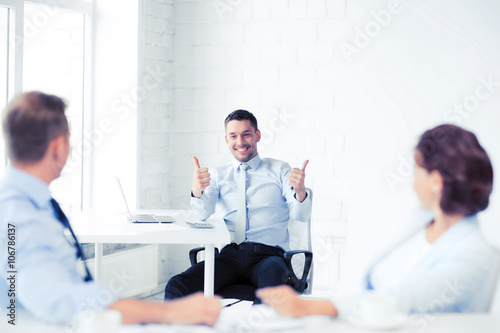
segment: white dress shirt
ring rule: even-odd
[[[392,283],[382,283],[373,280],[373,273],[381,269],[380,265],[391,256],[393,252],[409,244],[415,235],[422,232],[432,219],[432,217],[420,220],[409,225],[402,234],[373,260],[365,276],[364,290],[374,288],[375,292],[390,297],[396,301],[397,309],[404,313],[466,312],[485,313],[489,311],[500,272],[500,252],[486,241],[481,233],[476,215],[463,219],[452,226],[434,242],[430,246],[421,257],[408,267],[407,272]],[[355,301],[347,295],[332,297],[332,303],[338,308],[340,316],[348,316],[355,312]],[[378,290],[375,284],[382,285],[382,290]],[[374,279],[380,280],[380,275]],[[399,266],[392,269],[398,270]]]
[[[370,276],[370,282],[374,289],[383,293],[392,289],[394,285],[399,285],[412,269],[426,254],[432,248],[432,244],[428,242],[426,238],[425,229],[423,229],[401,244],[392,251],[375,266]]]

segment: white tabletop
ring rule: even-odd
[[[207,221],[215,225],[213,229],[199,229],[193,228],[185,223],[186,218],[191,214],[190,211],[176,210],[160,210],[155,211],[142,211],[138,213],[150,213],[173,216],[176,221],[172,223],[129,223],[125,214],[117,214],[87,211],[82,213],[71,220],[71,224],[80,242],[87,243],[130,243],[153,244],[188,244],[197,243],[226,244],[230,242],[230,238],[229,233],[222,218],[215,216],[210,217]]]
[[[310,332],[315,333],[324,332],[347,333],[378,332],[403,333],[495,333],[500,332],[500,316],[487,314],[418,314],[406,316],[403,322],[395,328],[384,330],[361,327],[360,323],[350,323],[343,319],[321,316],[313,316],[298,318],[293,318],[285,316],[280,316],[271,308],[265,305],[253,306],[247,303],[228,308],[224,308],[216,325],[212,330],[216,332],[285,332],[289,333]],[[149,332],[147,331],[135,331],[130,327],[120,332]]]
[[[212,216],[206,221],[213,224],[215,228],[194,228],[185,223],[187,219],[192,222],[196,220],[191,211],[175,210],[159,210],[155,211],[143,211],[137,213],[149,213],[161,215],[169,215],[176,220],[172,223],[133,223],[129,222],[126,215],[91,211],[84,212],[72,219],[71,225],[80,242],[87,243],[95,243],[95,249],[94,278],[98,281],[103,281],[102,268],[102,243],[175,244],[204,244],[206,257],[204,271],[204,291],[205,297],[213,297],[214,291],[214,245],[221,244],[226,244],[230,242],[230,236],[223,219],[217,216]]]
[[[408,317],[405,324],[393,330],[373,330],[356,327],[341,319],[317,316],[306,317],[296,319],[277,315],[273,310],[264,305],[252,306],[248,304],[223,309],[216,325],[212,328],[204,326],[155,325],[122,325],[118,331],[120,333],[178,332],[188,332],[193,333],[202,332],[275,332],[299,333],[306,332],[318,333],[323,332],[348,333],[380,332],[403,333],[498,333],[500,325],[500,316],[485,314],[421,314]],[[26,321],[20,320],[15,328],[0,325],[1,332],[25,332],[56,333],[69,332],[67,327],[47,325],[34,321]]]

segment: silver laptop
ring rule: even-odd
[[[173,217],[166,215],[146,214],[132,215],[130,212],[124,193],[121,183],[118,177],[115,178],[117,182],[126,208],[127,216],[129,222],[136,223],[171,223],[176,221]]]

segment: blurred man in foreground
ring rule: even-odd
[[[0,256],[0,292],[2,299],[2,308],[6,309],[14,301],[18,311],[24,311],[45,322],[69,325],[78,314],[88,311],[117,310],[121,312],[124,323],[165,323],[214,325],[221,311],[218,299],[205,299],[201,293],[162,304],[129,299],[120,299],[104,286],[93,281],[87,268],[85,279],[77,272],[77,258],[83,258],[83,254],[66,217],[49,191],[49,184],[59,177],[70,153],[68,120],[65,115],[66,103],[58,97],[37,92],[27,92],[14,99],[6,109],[3,116],[3,129],[11,163],[0,186],[0,248],[4,249]],[[7,300],[12,270],[17,271],[14,295]],[[11,244],[13,249],[11,261],[5,251]],[[63,232],[68,228],[72,235],[71,244]]]

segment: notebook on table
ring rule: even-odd
[[[117,182],[124,202],[129,222],[136,223],[171,223],[176,221],[173,217],[167,215],[147,214],[140,214],[132,215],[129,209],[124,193],[121,183],[118,177],[115,178]]]

